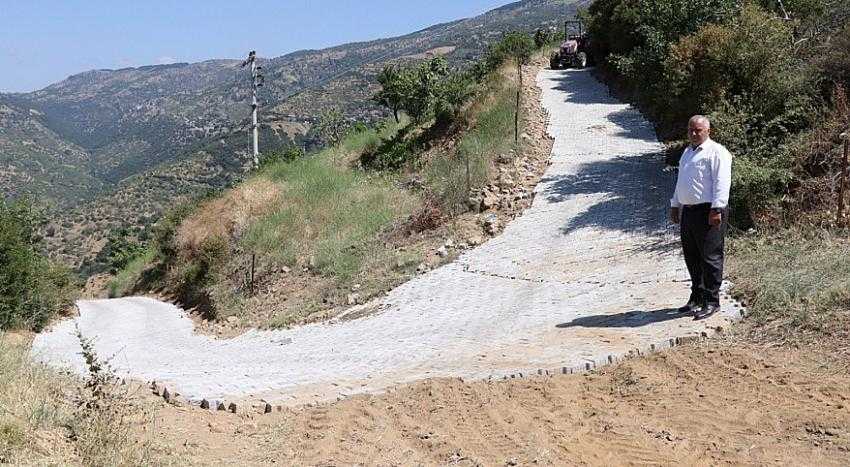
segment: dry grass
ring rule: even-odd
[[[731,239],[728,269],[735,286],[735,291],[748,305],[750,320],[754,327],[753,337],[757,339],[792,343],[803,342],[811,343],[827,339],[846,344],[850,341],[850,240],[824,231],[783,231],[767,236],[751,236]]]
[[[180,251],[191,257],[200,252],[205,244],[223,239],[239,238],[247,227],[280,204],[281,187],[269,180],[260,177],[256,177],[218,197],[201,205],[193,214],[183,221],[177,231],[175,239]]]
[[[146,421],[145,411],[132,405],[120,386],[109,384],[94,392],[91,381],[86,384],[31,361],[26,342],[22,339],[0,334],[0,463],[36,465],[154,465],[168,461],[154,454],[151,444],[137,436],[135,425]]]
[[[259,177],[279,188],[279,202],[247,227],[241,242],[245,250],[255,252],[266,259],[280,262],[291,267],[309,267],[326,276],[347,280],[360,270],[366,258],[382,247],[378,236],[391,227],[394,222],[408,215],[417,203],[416,197],[397,187],[392,176],[367,174],[336,163],[346,152],[359,152],[372,141],[373,132],[362,132],[349,137],[337,148],[303,159],[271,165],[260,173]]]

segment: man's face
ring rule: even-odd
[[[709,138],[710,132],[710,126],[706,121],[697,119],[698,120],[690,120],[688,127],[688,139],[692,146],[698,146],[705,142]]]

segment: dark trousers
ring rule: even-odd
[[[719,226],[710,226],[708,219],[711,208],[710,204],[682,206],[680,223],[682,244],[685,259],[692,283],[692,289],[690,301],[701,304],[720,304],[719,294],[723,276],[725,234],[727,226],[727,210],[722,213],[723,223]]]

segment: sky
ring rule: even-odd
[[[251,49],[263,57],[276,57],[296,50],[322,48],[345,43],[402,35],[439,23],[474,16],[507,3],[512,0],[257,0],[250,1],[224,0],[112,0],[0,0],[0,92],[27,92],[42,88],[77,73],[93,69],[118,68],[178,62],[194,62],[217,58],[243,59]]]

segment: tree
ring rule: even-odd
[[[413,92],[414,84],[413,75],[409,69],[403,68],[393,65],[388,65],[383,68],[377,79],[382,88],[373,98],[376,103],[388,107],[393,113],[396,123],[400,123],[399,112],[404,109]]]
[[[378,78],[383,89],[372,99],[392,110],[397,121],[399,111],[404,110],[414,123],[421,124],[435,117],[439,123],[444,123],[454,117],[459,109],[474,92],[473,81],[471,75],[450,69],[446,60],[440,56],[414,66],[402,68],[394,66],[385,67]]]
[[[534,38],[534,43],[536,48],[538,49],[542,48],[552,42],[555,38],[555,31],[549,28],[538,28],[535,33]]]
[[[136,258],[142,255],[145,251],[144,246],[135,239],[126,227],[111,229],[107,238],[107,242],[100,254],[105,256],[110,268],[110,273],[115,274]]]
[[[339,144],[346,132],[348,124],[341,112],[336,109],[331,109],[322,114],[316,128],[317,133],[325,144],[329,146],[335,146]]]

